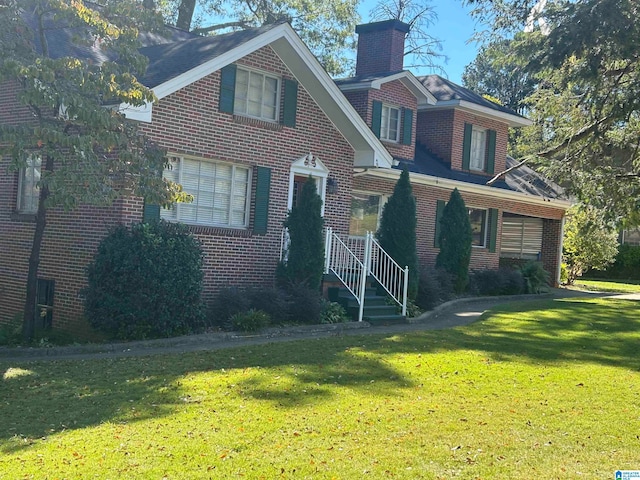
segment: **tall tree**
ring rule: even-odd
[[[379,0],[370,13],[371,20],[378,21],[397,19],[409,25],[409,30],[405,39],[405,64],[407,68],[427,67],[434,71],[443,71],[439,61],[448,58],[442,52],[442,45],[439,39],[429,33],[432,26],[437,20],[436,11],[428,1],[408,0]]]
[[[358,0],[327,0],[320,2],[302,0],[158,0],[157,5],[168,21],[185,30],[201,34],[221,33],[269,24],[284,20],[290,22],[292,26],[330,74],[337,75],[348,73],[353,63],[349,55],[355,44],[355,26],[359,21],[359,15],[357,11]]]
[[[157,25],[154,13],[140,8],[138,2],[128,0],[108,1],[100,8],[69,0],[5,0],[0,7],[0,83],[18,84],[17,102],[27,109],[31,118],[28,123],[0,123],[1,153],[11,156],[12,168],[22,173],[25,169],[33,174],[35,198],[35,226],[29,265],[23,321],[23,335],[26,341],[33,337],[35,325],[37,279],[41,248],[49,210],[55,207],[74,208],[81,204],[107,205],[120,195],[133,193],[163,204],[186,199],[177,185],[164,183],[161,176],[165,161],[164,152],[150,144],[125,117],[121,109],[123,105],[139,106],[154,100],[153,93],[138,82],[137,77],[145,71],[146,59],[137,52],[137,32],[140,27]],[[97,52],[94,58],[80,58],[70,52]],[[57,48],[61,39],[65,47],[64,52]]]
[[[417,223],[415,198],[412,193],[412,189],[408,172],[406,167],[402,172],[394,188],[394,192],[385,205],[382,212],[380,223],[376,236],[383,249],[393,258],[395,262],[403,268],[409,266],[409,275],[408,296],[412,299],[416,298],[419,277],[416,241],[416,229]]]
[[[519,113],[525,113],[526,107],[524,100],[534,91],[537,81],[524,67],[524,62],[514,54],[512,46],[513,40],[507,39],[502,39],[482,47],[473,62],[466,66],[462,77],[463,85],[479,94],[488,95],[500,101],[501,104]]]
[[[582,202],[606,209],[609,218],[622,218],[634,209],[640,196],[640,55],[640,25],[637,21],[640,5],[634,0],[550,0],[546,2],[511,0],[470,0],[478,7],[476,11],[482,20],[490,20],[497,31],[509,34],[526,27],[527,32],[519,36],[513,44],[528,73],[537,77],[538,87],[528,100],[534,125],[523,133],[518,154],[521,159],[536,164],[549,176],[563,185]]]
[[[454,278],[454,290],[458,293],[464,292],[468,283],[468,271],[470,262],[472,245],[472,230],[469,218],[469,212],[459,191],[454,188],[440,218],[438,243],[440,248],[436,261],[436,267],[441,268],[451,274]]]

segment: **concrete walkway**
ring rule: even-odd
[[[562,289],[553,289],[552,293],[540,295],[522,295],[503,297],[478,297],[459,299],[441,305],[417,318],[411,319],[409,324],[378,326],[370,326],[367,322],[326,325],[314,325],[267,329],[255,334],[242,334],[234,332],[220,332],[135,342],[103,344],[91,344],[49,348],[19,347],[0,347],[0,363],[63,360],[79,360],[171,354],[208,350],[216,350],[234,347],[347,335],[382,334],[399,334],[416,331],[445,329],[469,324],[475,321],[486,311],[500,304],[512,301],[534,301],[544,299],[576,297],[618,298],[640,300],[640,294],[617,295]]]

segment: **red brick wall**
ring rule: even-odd
[[[363,33],[359,33],[358,37],[356,75],[366,75],[401,71],[403,67],[404,50],[405,32],[391,28],[384,30],[377,30]]]
[[[272,168],[272,177],[269,210],[269,230],[267,236],[253,235],[251,230],[237,230],[194,227],[193,231],[202,242],[205,252],[205,296],[209,299],[221,286],[272,284],[279,255],[282,224],[286,216],[291,162],[311,152],[330,169],[330,176],[338,181],[338,193],[326,195],[325,224],[344,234],[348,232],[353,160],[353,150],[301,85],[298,92],[297,126],[293,128],[240,119],[218,112],[219,76],[217,72],[161,100],[153,109],[153,124],[141,124],[141,129],[172,152],[237,163],[253,167],[266,166]],[[54,326],[72,328],[83,320],[81,291],[85,284],[85,268],[108,229],[115,224],[141,221],[143,202],[139,199],[126,199],[106,208],[83,207],[72,212],[53,210],[49,216],[43,246],[39,277],[55,280]],[[22,310],[28,258],[34,224],[12,215],[16,207],[17,173],[8,171],[8,159],[0,161],[0,323],[9,321]],[[268,46],[238,62],[291,78],[289,73],[279,58]],[[252,203],[250,228],[253,224],[254,207]],[[0,112],[9,111],[3,107]]]
[[[464,128],[465,123],[471,124],[496,131],[496,137],[495,174],[505,170],[508,141],[508,124],[457,109],[446,109],[448,110],[423,111],[418,114],[417,140],[425,145],[432,152],[450,165],[453,170],[462,170],[462,163]]]
[[[264,166],[272,168],[269,210],[269,229],[267,235],[253,235],[251,230],[214,229],[203,227],[192,228],[205,248],[205,297],[210,298],[220,287],[235,285],[262,285],[272,283],[280,252],[282,225],[286,217],[291,163],[310,152],[321,160],[330,171],[329,176],[335,178],[339,185],[337,194],[326,194],[325,223],[339,232],[348,233],[353,160],[353,150],[305,90],[299,85],[296,127],[292,128],[239,118],[218,111],[219,73],[216,72],[161,100],[153,109],[153,122],[142,128],[172,153],[187,154],[250,166]],[[266,47],[243,59],[237,63],[277,74],[290,79],[290,73],[270,47]],[[250,228],[253,223],[254,207],[252,203],[250,215]]]
[[[561,219],[563,215],[563,210],[555,208],[528,204],[515,201],[461,192],[466,206],[487,209],[492,208],[499,209],[500,219],[504,211],[535,217],[544,218],[542,258],[545,268],[555,276],[558,259],[558,247]],[[437,187],[412,183],[413,193],[416,198],[417,210],[417,247],[419,260],[421,265],[434,266],[439,249],[434,247],[436,206],[438,200],[448,201],[452,190]],[[498,269],[500,261],[501,220],[498,225],[496,252],[492,253],[487,248],[473,247],[472,252],[470,269]],[[391,194],[395,185],[395,181],[363,176],[354,178],[354,189],[385,194]]]
[[[346,97],[371,129],[372,119],[372,102],[376,100],[395,107],[408,108],[413,111],[412,136],[411,144],[405,145],[398,143],[383,141],[382,142],[392,156],[396,158],[408,159],[412,160],[414,158],[416,133],[415,133],[417,121],[417,98],[398,80],[383,84],[380,89],[374,89],[345,92]],[[402,118],[401,120],[401,139],[404,128]]]

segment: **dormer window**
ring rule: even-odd
[[[496,143],[496,131],[465,123],[464,128],[462,167],[463,170],[493,174],[495,167]]]
[[[400,110],[401,109],[386,105],[382,105],[380,139],[396,143],[399,141],[400,125]]]
[[[372,113],[371,126],[372,130],[377,137],[384,141],[402,144],[403,145],[411,145],[413,132],[413,110],[406,108],[402,108],[393,106],[374,100],[372,103]]]
[[[486,147],[487,130],[474,126],[472,128],[470,160],[470,170],[485,171]]]

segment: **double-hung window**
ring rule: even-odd
[[[276,77],[252,70],[237,68],[235,88],[234,107],[234,113],[274,122],[278,120],[279,90],[280,92],[279,84],[280,80]]]
[[[485,247],[487,238],[487,210],[483,209],[469,208],[469,217],[472,233],[472,246],[481,247]]]
[[[179,221],[187,224],[239,228],[246,228],[248,224],[251,183],[251,171],[247,167],[233,164],[189,157],[171,157],[171,168],[166,169],[164,173],[165,178],[181,184],[185,192],[193,195],[194,199],[192,203],[182,203],[174,205],[168,209],[162,209],[160,217],[170,221]]]
[[[386,105],[382,105],[380,139],[398,143],[399,140],[400,128],[400,109]]]
[[[37,212],[39,200],[40,189],[38,185],[41,175],[41,158],[38,156],[30,156],[25,167],[20,169],[19,174],[18,196],[17,203],[17,212],[28,214],[33,214]]]
[[[485,163],[487,147],[486,148],[487,130],[474,126],[473,125],[471,140],[470,165],[470,170],[485,171]]]

